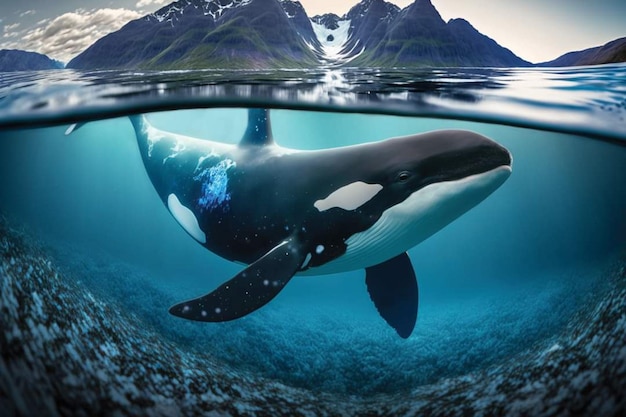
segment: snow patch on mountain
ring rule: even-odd
[[[315,34],[322,47],[322,54],[321,59],[329,63],[343,63],[348,62],[360,54],[353,54],[356,45],[349,51],[344,51],[348,43],[351,24],[351,20],[338,20],[336,29],[329,29],[326,25],[318,23],[312,20],[311,23]]]
[[[169,22],[173,25],[175,20],[179,20],[179,17],[183,15],[186,9],[192,7],[197,10],[200,8],[205,16],[210,16],[215,21],[225,14],[228,10],[243,6],[250,4],[253,0],[179,0],[159,10],[151,15],[161,23],[164,22]]]
[[[228,4],[222,5],[221,2],[213,2],[210,0],[204,0],[209,4],[213,3],[217,4],[217,8],[213,7],[214,8],[209,8],[208,12],[204,13],[210,15],[216,20],[224,14],[226,10],[244,6],[250,4],[252,0],[234,0]]]
[[[286,15],[289,19],[292,19],[296,17],[296,8],[301,8],[302,7],[300,3],[301,2],[289,0],[280,0],[281,5]]]

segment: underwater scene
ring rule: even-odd
[[[63,70],[2,75],[0,114],[0,404],[1,415],[117,415],[121,416],[322,415],[622,415],[626,410],[626,99],[625,64],[563,69],[450,69],[411,71],[320,70],[316,72],[235,72],[227,75],[214,71],[123,72]]]

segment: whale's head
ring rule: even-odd
[[[365,230],[347,239],[347,254],[333,266],[349,270],[348,264],[362,262],[365,257],[371,266],[395,256],[415,246],[478,204],[503,184],[512,172],[512,158],[507,149],[490,139],[474,132],[458,130],[443,130],[417,135],[390,139],[372,145],[367,154],[362,156],[363,163],[369,166],[367,177],[358,182],[364,203],[356,209],[365,217],[376,217],[376,221]],[[357,182],[349,185],[355,191]]]
[[[469,201],[479,198],[478,202],[499,187],[511,175],[512,156],[503,146],[484,136],[470,131],[456,130],[443,130],[423,134],[385,140],[375,152],[380,171],[375,174],[388,195],[381,195],[390,208],[396,205],[411,205],[415,199],[426,200],[438,208],[444,208],[459,200]]]

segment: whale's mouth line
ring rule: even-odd
[[[495,145],[488,148],[481,147],[475,150],[467,151],[465,155],[460,158],[455,158],[458,162],[459,160],[458,171],[470,173],[470,175],[478,174],[490,171],[501,166],[507,166],[511,167],[512,163],[512,157],[509,151],[499,145]]]
[[[434,184],[461,181],[494,171],[500,168],[506,168],[512,173],[512,155],[504,148],[497,145],[486,150],[484,148],[454,155],[446,155],[434,158],[428,164],[438,167],[438,169],[434,169],[435,173],[424,178],[418,189],[423,189]]]

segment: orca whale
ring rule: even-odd
[[[511,173],[511,155],[504,147],[477,133],[459,130],[443,130],[352,146],[312,151],[298,151],[281,147],[274,142],[268,109],[249,109],[247,129],[238,145],[231,145],[174,134],[157,129],[142,115],[130,116],[147,173],[160,197],[172,215],[190,236],[209,250],[226,259],[247,265],[241,272],[206,295],[174,305],[169,311],[176,316],[196,321],[215,322],[234,320],[255,311],[273,299],[295,275],[317,275],[364,269],[368,291],[380,315],[402,338],[408,338],[414,329],[418,308],[418,287],[415,273],[406,251],[430,236],[479,203],[504,183]]]

